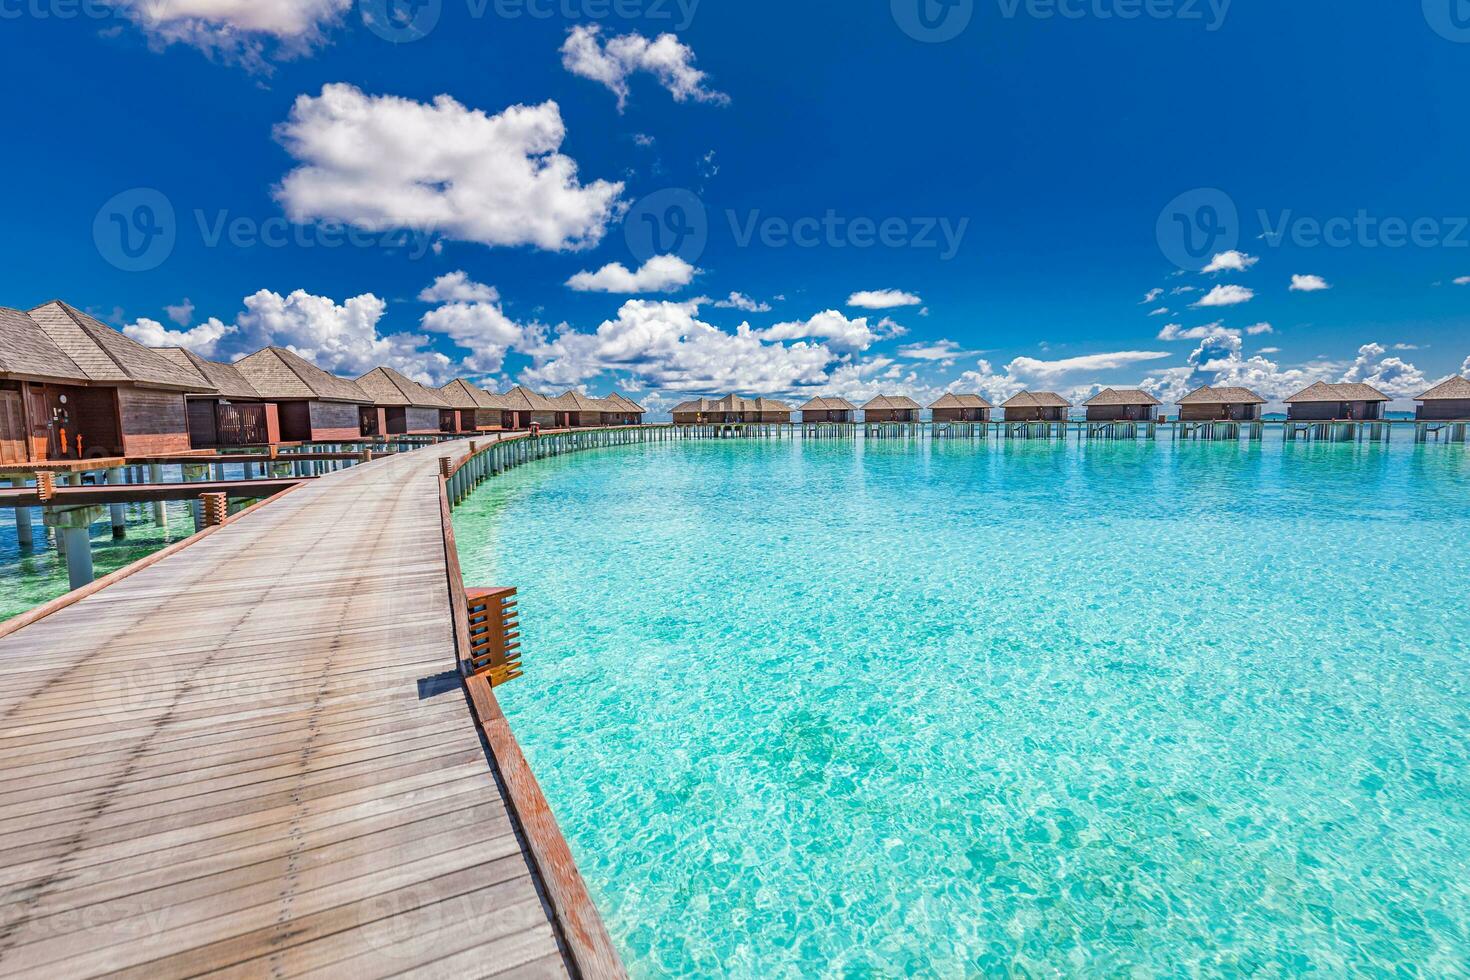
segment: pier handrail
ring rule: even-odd
[[[499,705],[490,671],[476,672],[467,669],[475,657],[468,595],[463,580],[453,527],[450,482],[469,461],[503,440],[496,440],[483,448],[478,446],[455,464],[442,466],[438,479],[440,511],[456,648],[469,707],[503,783],[508,800],[526,840],[572,962],[582,977],[624,980],[628,976],[549,805]],[[519,434],[506,442],[530,437]]]

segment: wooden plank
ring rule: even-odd
[[[457,667],[457,651],[438,496],[438,458],[464,453],[462,442],[394,456],[320,478],[257,510],[0,636],[0,974],[183,976],[228,968],[252,974],[350,971],[374,976],[455,963],[472,973],[528,965],[567,976],[554,914],[513,812],[492,773],[466,693],[442,678]]]

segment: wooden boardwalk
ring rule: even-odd
[[[357,980],[393,974],[563,976],[569,972],[563,943],[489,761],[458,677],[437,490],[438,459],[466,451],[461,441],[325,476],[156,564],[0,640],[0,975],[181,977],[210,971],[242,976],[348,975]]]

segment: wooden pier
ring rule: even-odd
[[[22,628],[0,633],[0,975],[184,977],[209,972],[281,977],[312,971],[362,978],[414,972],[436,975],[621,976],[621,969],[545,806],[487,686],[462,685],[456,613],[440,501],[440,459],[466,453],[463,440],[328,474]]]

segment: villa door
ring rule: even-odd
[[[16,390],[0,390],[0,464],[11,464],[27,462],[26,433],[23,405],[20,392]]]

